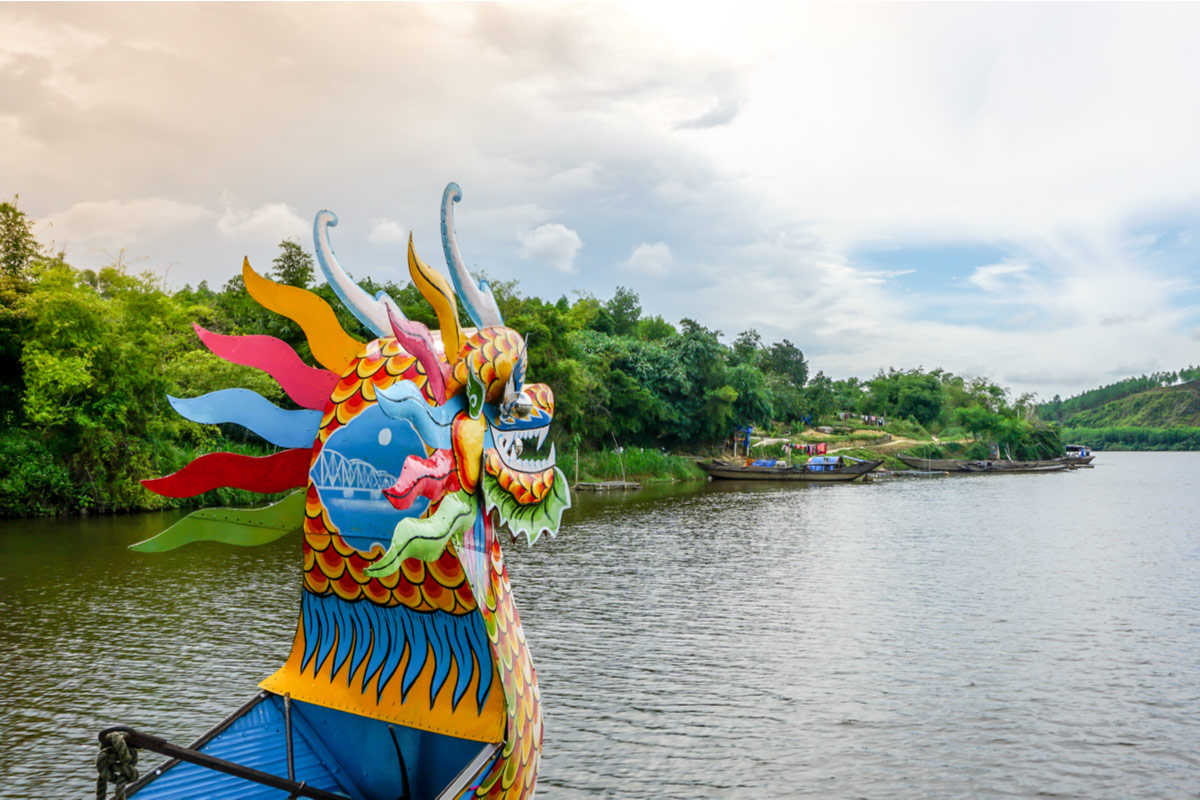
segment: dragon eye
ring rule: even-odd
[[[522,393],[515,395],[507,405],[507,414],[512,417],[521,418],[527,418],[532,413],[533,407],[533,403],[528,395]]]

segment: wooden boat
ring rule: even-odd
[[[1073,465],[1064,459],[1032,461],[984,460],[932,459],[900,455],[899,459],[914,469],[926,471],[942,471],[954,473],[1003,473],[1007,474],[1053,472],[1070,469]]]
[[[808,464],[796,466],[746,466],[723,460],[697,463],[708,475],[715,479],[818,482],[848,482],[860,479],[883,464],[882,460],[869,461],[841,456],[820,456],[812,458]]]
[[[200,540],[253,547],[291,534],[304,565],[295,639],[285,664],[259,684],[259,694],[187,748],[122,725],[100,732],[98,796],[113,782],[118,796],[149,800],[279,800],[296,797],[330,800],[446,800],[463,797],[526,800],[534,795],[542,742],[540,692],[499,544],[503,528],[532,542],[556,531],[570,500],[566,477],[555,464],[554,449],[538,457],[553,418],[554,400],[549,386],[525,382],[525,344],[462,266],[448,215],[459,189],[451,183],[443,198],[443,236],[458,294],[409,247],[410,274],[439,319],[440,337],[354,285],[335,260],[326,229],[336,223],[329,211],[318,214],[314,233],[320,266],[344,305],[379,336],[365,344],[343,332],[331,307],[307,290],[274,283],[243,265],[246,290],[262,305],[294,319],[305,332],[321,370],[304,364],[285,342],[265,336],[224,336],[196,329],[205,345],[223,359],[265,370],[303,409],[285,410],[242,388],[170,402],[181,415],[200,423],[239,423],[284,450],[261,458],[228,453],[206,454],[172,475],[142,482],[151,490],[170,497],[193,497],[217,486],[264,493],[298,490],[264,509],[200,509],[132,550],[154,554]],[[167,761],[138,778],[138,749],[166,755]],[[473,332],[458,322],[459,299],[475,324]],[[198,685],[220,682],[220,675],[197,675]],[[229,588],[231,603],[252,595]]]
[[[1079,465],[1089,465],[1096,457],[1086,445],[1066,445],[1065,450],[1067,454],[1060,459],[1072,464]]]

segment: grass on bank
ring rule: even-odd
[[[600,482],[625,480],[645,483],[702,480],[707,476],[691,459],[650,448],[627,447],[620,453],[613,450],[566,452],[559,457],[558,464],[572,484],[579,482]],[[578,456],[578,479],[575,471]]]

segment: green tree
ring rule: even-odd
[[[801,350],[788,340],[784,338],[782,341],[771,345],[763,355],[761,366],[764,371],[780,376],[786,379],[797,388],[803,387],[807,380],[808,374],[808,365]]]
[[[17,207],[18,197],[14,196],[13,201],[0,203],[0,272],[7,276],[14,278],[26,277],[33,264],[42,254],[42,249],[32,231],[33,221]]]
[[[308,288],[313,282],[315,273],[313,256],[304,250],[297,241],[285,239],[279,243],[280,253],[273,261],[274,269],[271,276],[278,282],[301,288]]]
[[[613,323],[613,333],[624,336],[634,333],[641,318],[642,309],[638,295],[630,289],[622,286],[618,286],[614,295],[604,306]]]
[[[736,364],[747,364],[753,367],[758,367],[763,348],[761,335],[753,328],[738,334],[733,343],[731,357],[732,362]]]

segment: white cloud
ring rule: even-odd
[[[518,235],[521,246],[520,255],[524,258],[539,261],[560,272],[573,272],[575,268],[575,259],[584,243],[576,232],[558,223],[548,223]]]
[[[52,240],[57,247],[81,248],[120,248],[145,236],[166,234],[216,215],[212,211],[200,206],[159,197],[124,200],[84,201],[47,217],[45,233],[39,233],[41,238]]]
[[[397,221],[385,218],[373,218],[370,223],[371,230],[367,238],[372,244],[387,245],[408,242],[409,231]]]
[[[275,244],[285,239],[294,238],[301,238],[310,233],[311,224],[305,221],[292,206],[282,202],[275,202],[262,205],[252,210],[238,209],[228,205],[217,223],[217,228],[221,234],[227,238],[264,244]]]
[[[972,274],[968,277],[969,282],[988,292],[996,292],[1011,286],[1011,280],[1028,273],[1029,265],[1018,263],[1003,263],[976,267]]]
[[[1200,87],[1193,32],[1200,23],[1198,5],[781,4],[760,15],[729,4],[681,17],[674,3],[634,4],[331,5],[245,4],[0,4],[0,77],[0,174],[47,239],[129,250],[156,265],[174,264],[169,280],[224,282],[245,256],[268,261],[281,237],[309,238],[310,222],[293,209],[337,208],[339,257],[358,275],[403,280],[404,261],[390,245],[402,219],[429,260],[440,250],[438,200],[448,179],[461,184],[465,199],[454,211],[466,263],[546,298],[580,288],[607,297],[619,281],[640,292],[646,312],[795,341],[829,374],[869,374],[880,366],[934,366],[1012,376],[1049,393],[1084,388],[1115,365],[1142,365],[1151,351],[1165,369],[1195,360],[1200,239],[1190,221],[1200,215],[1200,104],[1180,102]],[[885,245],[914,258],[879,258],[888,265],[919,266],[916,278],[868,266]],[[689,279],[665,293],[654,276],[667,255]],[[280,134],[281,109],[321,109]],[[960,264],[936,251],[943,245],[989,252]],[[189,203],[224,192],[242,200],[212,204],[215,214]]]
[[[643,242],[635,247],[628,258],[621,264],[622,268],[634,272],[659,276],[667,274],[674,264],[674,258],[668,245],[664,242],[647,243]]]

